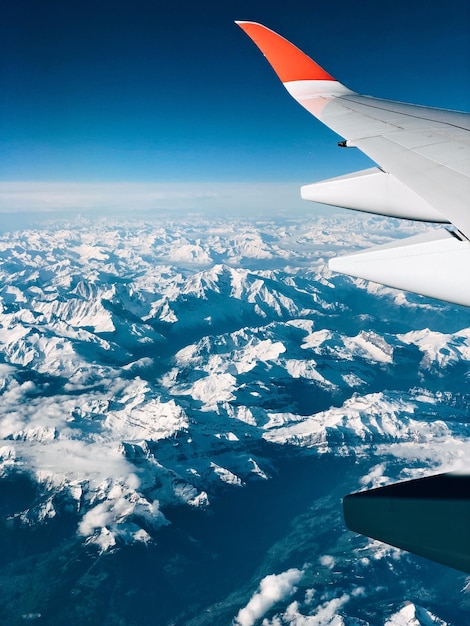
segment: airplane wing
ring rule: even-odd
[[[332,259],[329,265],[333,270],[440,299],[470,306],[470,213],[468,205],[470,194],[470,114],[406,104],[361,95],[347,88],[287,40],[260,24],[244,21],[237,23],[262,51],[289,93],[307,110],[343,138],[339,145],[358,148],[376,162],[377,167],[305,186],[301,193],[305,199],[378,214],[409,219],[452,224],[454,229],[443,228],[357,253]],[[470,574],[470,476],[463,477],[445,474],[348,495],[343,502],[345,521],[350,529],[466,572]]]
[[[252,22],[236,22],[261,50],[290,94],[308,111],[343,138],[339,145],[346,147],[357,147],[374,161],[378,167],[302,187],[302,197],[309,200],[395,217],[453,224],[452,236],[436,231],[424,240],[397,244],[330,260],[332,270],[470,307],[470,273],[463,269],[470,266],[470,211],[468,205],[470,194],[470,114],[395,102],[358,94],[343,85],[287,40],[262,25]]]

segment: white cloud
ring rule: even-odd
[[[295,586],[300,580],[304,573],[301,569],[292,568],[278,575],[269,575],[261,580],[259,591],[254,594],[246,606],[240,610],[234,621],[235,626],[251,626],[279,601],[293,594],[296,590]]]
[[[424,443],[408,442],[397,443],[387,446],[378,446],[376,454],[386,454],[407,461],[420,461],[424,466],[406,471],[408,478],[416,478],[437,472],[443,472],[468,473],[468,460],[470,453],[470,437],[460,435],[460,437],[450,436],[438,438]]]
[[[335,562],[335,558],[330,555],[322,555],[319,560],[321,565],[330,569],[334,568]]]
[[[289,605],[285,613],[276,616],[270,621],[264,619],[261,626],[282,626],[286,625],[293,626],[345,626],[345,622],[342,616],[336,612],[350,599],[349,595],[343,594],[341,597],[330,600],[317,607],[315,613],[310,615],[304,615],[299,611],[299,602],[294,602]]]
[[[125,457],[121,448],[121,433],[107,429],[104,418],[108,395],[119,394],[123,388],[132,395],[135,387],[140,388],[135,380],[127,384],[117,378],[104,389],[71,396],[64,395],[30,397],[27,393],[35,390],[31,382],[20,385],[13,379],[7,382],[7,387],[2,396],[2,415],[0,435],[8,439],[8,445],[0,446],[0,476],[16,467],[29,472],[45,489],[52,488],[57,491],[67,493],[72,497],[81,520],[78,527],[78,533],[99,545],[103,550],[114,546],[118,540],[129,541],[148,541],[148,534],[137,525],[145,518],[146,527],[157,528],[167,523],[155,499],[145,495],[145,487],[141,487],[141,477],[137,475],[135,466]],[[40,521],[47,512],[39,503],[30,515]],[[74,414],[81,415],[76,421]]]
[[[342,616],[336,612],[350,599],[348,594],[343,594],[341,597],[330,600],[318,606],[314,614],[310,615],[303,615],[300,611],[299,602],[293,602],[288,606],[286,612],[281,615],[276,615],[272,620],[268,621],[267,619],[263,620],[262,626],[345,626],[345,622]]]
[[[337,614],[337,610],[350,600],[350,596],[344,593],[342,596],[331,600],[318,607],[316,612],[312,617],[315,619],[309,623],[313,626],[342,626],[344,623],[343,618]]]
[[[381,463],[372,467],[368,474],[361,478],[360,483],[365,487],[370,486],[375,487],[382,486],[386,481],[383,476],[385,469],[385,464]]]

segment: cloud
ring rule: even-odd
[[[337,615],[337,610],[350,600],[350,596],[344,593],[341,597],[332,599],[332,600],[326,602],[318,608],[313,616],[309,616],[313,618],[313,619],[307,623],[312,626],[342,626],[344,622],[341,616]]]
[[[407,478],[419,478],[433,472],[451,472],[468,474],[468,460],[470,453],[470,439],[467,435],[467,428],[460,426],[462,433],[456,432],[457,436],[437,437],[433,440],[425,442],[406,442],[377,446],[377,454],[386,454],[405,461],[418,461],[422,463],[422,467],[406,469]]]
[[[335,563],[335,558],[330,555],[324,555],[319,558],[320,564],[327,568],[331,569],[334,567]]]
[[[299,602],[294,602],[289,605],[285,613],[275,616],[272,621],[263,620],[262,626],[281,626],[285,625],[294,626],[345,626],[345,622],[342,616],[336,612],[351,598],[348,594],[343,594],[341,597],[330,600],[317,607],[315,613],[308,615],[303,615],[299,610]]]
[[[283,210],[295,208],[312,211],[311,203],[302,202],[299,195],[299,183],[183,182],[166,183],[148,182],[98,182],[94,183],[88,182],[0,181],[0,213],[19,212],[63,211],[67,212],[95,210],[109,211],[122,210],[128,211],[161,209],[232,210],[241,213],[241,206],[249,213],[254,209],[268,211],[277,208]]]
[[[121,390],[132,395],[134,381],[126,384],[118,378],[103,390],[91,390],[78,395],[30,396],[35,387],[30,381],[21,385],[14,379],[5,379],[5,389],[2,395],[2,416],[0,434],[8,443],[0,447],[0,476],[6,475],[16,468],[29,473],[41,484],[44,493],[63,493],[79,515],[78,534],[97,544],[104,550],[113,546],[119,541],[148,541],[149,537],[142,527],[156,529],[168,522],[159,509],[159,504],[141,483],[135,467],[125,456],[121,448],[122,433],[113,431],[106,427],[104,418],[106,410],[108,395],[119,397]],[[32,510],[25,512],[24,519],[40,521],[55,514],[53,500],[38,497]],[[149,470],[153,480],[152,470],[159,471],[152,463]],[[1,368],[8,374],[7,368]]]
[[[269,575],[261,580],[259,591],[254,594],[246,606],[240,610],[234,621],[235,626],[251,626],[279,601],[293,594],[296,590],[295,586],[300,580],[305,573],[301,570],[293,568],[278,575]]]
[[[360,479],[361,484],[365,487],[369,486],[374,487],[382,486],[386,481],[386,479],[384,479],[385,463],[381,463],[376,465],[372,467],[368,474],[364,476]]]

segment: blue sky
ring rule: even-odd
[[[468,44],[470,14],[467,0],[453,0],[435,3],[423,0],[386,2],[331,0],[327,3],[300,1],[285,2],[231,1],[220,3],[177,1],[162,3],[148,0],[116,1],[18,0],[2,4],[0,40],[1,58],[0,89],[0,181],[149,182],[156,183],[227,182],[310,182],[368,166],[368,161],[357,151],[346,151],[336,148],[337,137],[311,117],[289,97],[258,50],[234,23],[235,19],[260,21],[290,39],[348,87],[372,95],[460,110],[470,109],[470,67]]]

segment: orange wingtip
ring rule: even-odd
[[[236,21],[235,23],[248,35],[263,53],[280,79],[283,83],[292,81],[307,80],[336,80],[299,49],[284,38],[273,31],[258,23],[245,21]]]

